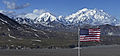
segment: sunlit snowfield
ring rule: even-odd
[[[0,56],[77,56],[77,49],[33,49],[31,50],[0,50]],[[112,46],[103,46],[95,47],[91,47],[87,48],[89,47],[85,48],[82,48],[82,50],[81,55],[84,56],[120,56],[120,46],[114,46],[110,45]]]

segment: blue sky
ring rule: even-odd
[[[83,8],[95,9],[93,8],[95,8],[104,10],[105,12],[117,18],[120,18],[120,0],[0,0],[0,9],[3,10],[12,11],[16,11],[18,13],[27,12],[25,13],[31,12],[35,9],[43,9],[48,11],[55,15],[58,15],[56,16],[61,15],[66,16],[78,11],[79,10]],[[15,10],[17,9],[7,9],[5,5],[4,6],[3,1],[17,2],[16,3],[17,5],[21,5],[27,3],[31,4],[30,5],[30,6],[20,9]]]

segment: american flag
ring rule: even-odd
[[[86,42],[91,41],[95,41],[99,42],[100,40],[100,32],[101,34],[100,28],[94,28],[92,29],[80,29],[80,42]]]

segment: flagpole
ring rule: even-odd
[[[78,56],[81,56],[80,49],[80,29],[78,24]]]

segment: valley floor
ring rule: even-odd
[[[77,56],[77,49],[37,49],[23,50],[16,50],[12,49],[8,50],[6,49],[2,49],[4,50],[0,50],[0,56]],[[99,47],[90,47],[82,48],[81,51],[81,56],[120,56],[120,46],[102,46],[104,47],[100,46],[101,47],[97,46]]]

